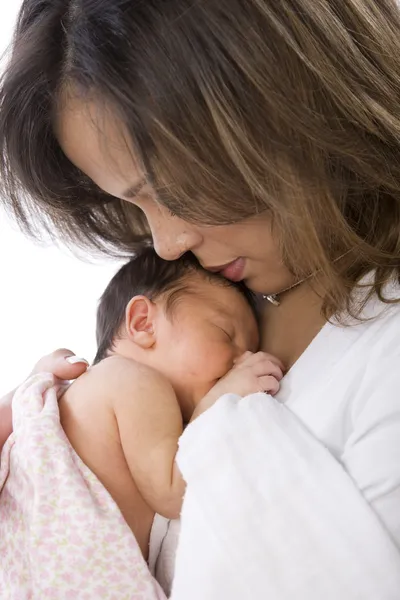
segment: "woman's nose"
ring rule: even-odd
[[[178,217],[169,215],[163,215],[163,218],[153,222],[149,222],[152,233],[154,247],[158,255],[165,260],[175,260],[188,251],[196,249],[202,243],[202,236],[192,224],[189,224]]]
[[[178,233],[173,231],[162,230],[160,231],[153,232],[153,239],[154,249],[160,257],[166,260],[175,260],[187,252],[194,249],[198,244],[197,236],[187,230]]]

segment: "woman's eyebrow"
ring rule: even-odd
[[[123,192],[122,197],[127,198],[134,198],[141,190],[146,184],[146,181],[147,180],[143,179],[137,183],[132,185],[128,189]]]

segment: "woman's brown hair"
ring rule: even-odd
[[[61,93],[66,87],[91,100],[97,99],[113,109],[126,129],[161,202],[185,220],[214,224],[231,223],[269,210],[285,261],[297,278],[319,270],[328,282],[323,308],[327,315],[350,308],[350,294],[360,277],[375,268],[374,292],[382,296],[384,284],[393,276],[400,279],[400,8],[395,0],[164,0],[25,0],[19,17],[11,59],[0,86],[0,170],[4,197],[26,230],[33,232],[38,224],[70,241],[116,251],[130,251],[147,236],[146,225],[137,209],[107,195],[85,178],[63,155],[52,129]]]

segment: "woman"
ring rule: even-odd
[[[187,430],[182,442],[180,466],[188,483],[173,598],[364,598],[394,599],[400,588],[400,386],[398,337],[400,328],[400,15],[396,0],[185,0],[155,1],[25,0],[17,27],[12,58],[1,85],[0,140],[2,195],[27,232],[37,231],[37,223],[68,242],[119,253],[130,251],[150,235],[159,256],[171,260],[191,250],[206,268],[244,282],[263,297],[262,348],[282,359],[288,371],[277,403],[257,395],[242,403],[228,397]],[[43,359],[37,370],[48,370],[63,378],[75,377],[85,368],[83,364],[67,365],[62,351]]]

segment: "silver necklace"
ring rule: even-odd
[[[319,269],[288,287],[275,294],[270,294],[262,295],[263,299],[267,301],[273,305],[279,307],[281,302],[280,297],[285,293],[294,289],[315,276],[321,271]],[[345,256],[349,254],[352,250],[349,250],[344,253],[332,261],[335,263]]]
[[[263,295],[262,297],[273,305],[279,307],[281,302],[280,297],[285,293],[299,286],[303,283],[315,276],[319,272],[317,271],[286,288],[280,291],[279,293]]]

